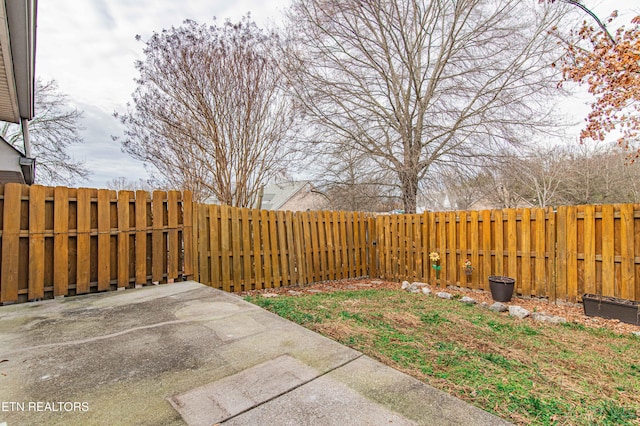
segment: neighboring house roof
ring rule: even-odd
[[[290,199],[300,192],[306,190],[307,185],[311,185],[309,181],[290,182],[271,184],[264,187],[261,208],[267,210],[277,210],[282,208],[287,202]]]
[[[28,158],[4,139],[0,137],[0,184],[11,183],[13,182],[32,185],[34,181],[35,175],[35,159]]]
[[[22,119],[32,120],[34,113],[35,62],[37,0],[0,0],[0,120],[16,123],[20,123]]]

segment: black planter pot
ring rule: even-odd
[[[502,302],[508,302],[512,297],[514,289],[515,283],[515,279],[509,277],[503,276],[488,276],[492,297],[495,301]]]
[[[596,316],[608,319],[617,319],[623,322],[638,325],[640,325],[640,302],[590,294],[585,294],[582,299],[585,315],[590,316]]]

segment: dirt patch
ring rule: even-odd
[[[615,320],[585,316],[582,304],[572,304],[563,302],[551,303],[547,299],[533,298],[513,297],[510,302],[504,303],[508,306],[516,304],[531,312],[544,312],[551,315],[564,317],[570,322],[593,328],[604,328],[620,333],[630,333],[634,331],[640,331],[640,326],[625,323]],[[263,294],[294,297],[296,296],[329,292],[368,290],[374,289],[379,290],[386,289],[402,291],[400,283],[375,279],[362,278],[355,279],[332,281],[326,281],[305,286],[294,286],[242,292],[241,296]],[[450,287],[445,290],[455,295],[472,297],[480,303],[485,302],[490,304],[494,303],[490,293],[486,291]],[[421,294],[416,294],[416,297],[428,297]],[[442,291],[436,287],[432,287],[433,290]]]

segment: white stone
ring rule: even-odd
[[[401,289],[404,290],[405,290],[409,289],[410,285],[411,284],[407,281],[403,281],[401,285]]]
[[[477,302],[476,300],[470,297],[466,296],[465,296],[460,299],[459,298],[459,302],[470,304],[476,304]]]
[[[509,306],[508,311],[509,309],[509,315],[512,316],[522,319],[527,317],[531,314],[530,313],[529,311],[519,306]]]
[[[452,294],[451,294],[447,292],[439,292],[435,294],[437,295],[436,296],[443,299],[451,299],[453,298]]]
[[[431,289],[427,287],[423,287],[422,289],[422,293],[426,295],[428,295],[432,294],[432,290]]]
[[[506,312],[508,309],[507,305],[504,304],[500,302],[495,302],[488,308],[492,311],[499,312]]]

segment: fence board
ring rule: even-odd
[[[110,289],[110,264],[111,252],[110,241],[111,221],[110,213],[111,191],[102,189],[97,192],[98,202],[97,200],[98,222],[98,257],[97,261],[98,271],[98,291],[105,291]]]
[[[491,210],[484,210],[481,212],[482,220],[482,236],[483,258],[483,273],[481,277],[482,288],[487,291],[488,287],[488,278],[492,273],[492,264],[497,263],[492,261],[492,244],[491,219]]]
[[[544,209],[540,208],[534,210],[535,218],[535,280],[530,288],[532,293],[535,292],[535,295],[540,296],[539,289],[546,287],[546,283],[547,279],[546,274],[545,227],[546,219]]]
[[[231,217],[231,250],[232,256],[231,260],[233,289],[236,291],[240,291],[242,286],[241,282],[242,280],[242,273],[241,269],[242,261],[240,223],[240,210],[235,208],[231,210],[230,219]]]
[[[449,212],[447,215],[448,225],[448,229],[446,251],[446,258],[442,270],[445,271],[444,284],[454,283],[456,282],[457,264],[458,264],[456,252],[457,244],[456,240],[457,236],[456,228],[457,228],[456,212]]]
[[[584,259],[584,289],[585,293],[596,294],[596,243],[595,220],[595,206],[591,205],[584,206],[583,233]]]
[[[506,275],[517,277],[518,275],[517,249],[518,243],[516,216],[517,209],[507,209],[507,261],[508,259]]]
[[[252,255],[251,238],[250,210],[245,208],[241,210],[242,232],[242,284],[245,290],[250,290],[256,287],[252,287],[252,274],[253,270],[251,260]]]
[[[167,195],[167,210],[168,234],[167,238],[168,242],[168,249],[167,282],[170,283],[174,282],[178,278],[178,274],[180,259],[180,253],[181,249],[179,243],[178,216],[179,207],[178,202],[178,191],[169,191]]]
[[[166,253],[164,248],[163,241],[164,213],[164,193],[160,191],[154,191],[152,197],[152,281],[155,283],[159,283],[162,281],[164,272],[164,258]]]
[[[261,213],[261,222],[262,244],[263,259],[264,271],[264,278],[265,288],[269,287],[274,288],[274,278],[272,274],[272,267],[271,246],[269,228],[269,215],[268,211],[264,210]]]
[[[621,274],[619,284],[619,292],[616,296],[626,299],[635,299],[635,247],[634,239],[635,235],[633,205],[627,204],[620,206],[620,234],[621,246],[620,250],[621,262]]]
[[[54,244],[53,255],[54,277],[54,296],[62,296],[68,294],[69,284],[69,252],[68,248],[69,242],[69,190],[65,187],[56,187],[54,190]]]
[[[472,211],[470,214],[470,249],[471,253],[470,258],[473,267],[472,274],[469,280],[477,282],[480,275],[480,250],[479,223],[479,211]]]
[[[263,260],[262,247],[263,243],[261,231],[261,222],[260,211],[256,210],[251,211],[252,223],[252,231],[253,255],[254,275],[255,289],[262,289],[266,287],[263,272]]]
[[[281,285],[286,286],[290,285],[289,273],[288,256],[288,250],[286,237],[285,216],[284,211],[276,211],[277,225],[277,229],[279,252],[279,260],[281,275]]]
[[[566,249],[566,254],[567,258],[566,265],[566,293],[568,298],[571,302],[575,302],[577,300],[578,290],[578,275],[577,252],[577,211],[575,206],[570,206],[567,208],[566,229],[566,236],[567,240]]]
[[[147,204],[147,191],[136,191],[135,210],[135,287],[141,287],[146,283],[147,279],[147,212],[146,208]]]
[[[494,237],[495,251],[494,264],[495,270],[494,268],[495,273],[492,275],[496,275],[501,276],[505,274],[503,269],[504,263],[504,238],[503,215],[503,210],[493,210],[492,213],[494,217],[495,228],[494,231],[495,239]]]
[[[229,221],[229,212],[230,208],[227,206],[220,206],[219,213],[220,211],[220,232],[219,239],[220,237],[221,273],[222,273],[220,281],[222,285],[222,289],[225,291],[231,291],[231,265],[230,238],[231,240]]]
[[[602,294],[605,296],[615,297],[615,281],[614,258],[615,253],[614,236],[614,210],[612,205],[603,205],[602,208]]]
[[[44,247],[45,215],[45,187],[37,185],[30,186],[29,197],[29,244],[28,299],[32,300],[44,298]]]
[[[193,230],[193,201],[191,192],[185,191],[182,195],[183,201],[182,205],[183,211],[183,222],[182,226],[183,230],[184,258],[184,271],[183,273],[188,280],[193,279],[195,269],[196,272],[198,268],[194,268],[195,263],[194,260],[195,259],[193,247],[194,247]]]
[[[287,242],[288,263],[289,269],[290,285],[298,285],[299,281],[297,268],[298,260],[298,251],[296,247],[295,241],[299,241],[294,239],[294,231],[295,225],[293,219],[293,215],[291,211],[287,211],[285,214],[286,234]]]
[[[459,284],[462,284],[465,276],[462,270],[462,265],[465,260],[469,257],[467,241],[469,234],[467,219],[467,212],[461,211],[459,214],[459,226],[458,230],[459,234],[458,239],[459,240],[458,245],[460,253],[455,266],[456,276],[457,274]]]
[[[521,267],[520,282],[518,286],[521,294],[532,295],[531,284],[532,279],[531,272],[531,209],[520,209],[521,219],[521,229],[520,233],[521,239]]]
[[[18,184],[7,184],[4,189],[3,227],[2,240],[2,262],[0,288],[0,302],[4,303],[18,301],[19,247],[20,219],[21,201],[22,187]]]
[[[128,191],[119,191],[117,200],[118,228],[119,232],[117,236],[118,246],[118,288],[126,288],[129,284],[129,266],[130,262],[129,255],[129,207],[131,193]]]
[[[90,265],[91,255],[90,242],[91,220],[91,190],[86,188],[80,188],[77,192],[77,275],[76,294],[88,293],[90,286]]]

